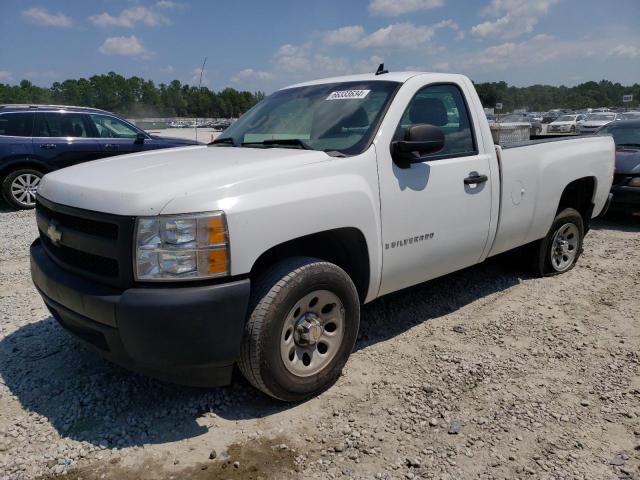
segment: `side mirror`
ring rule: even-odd
[[[391,142],[391,154],[394,161],[400,168],[409,168],[411,164],[424,161],[424,156],[442,150],[445,143],[445,137],[441,128],[430,124],[415,124],[407,129],[405,133],[405,140]]]
[[[146,138],[145,134],[141,133],[143,132],[138,132],[135,138],[134,144],[143,144]]]

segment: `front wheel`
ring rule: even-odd
[[[547,236],[534,244],[533,270],[536,275],[543,276],[555,275],[566,272],[574,267],[582,251],[584,232],[584,224],[581,214],[573,208],[565,208],[557,214]]]
[[[284,401],[300,401],[318,394],[333,384],[339,376],[354,346],[359,326],[359,298],[352,280],[342,269],[331,263],[308,257],[296,257],[280,262],[255,281],[238,367],[250,383],[268,395]]]
[[[11,172],[3,179],[1,187],[2,196],[7,203],[11,206],[18,209],[31,209],[35,207],[36,193],[42,177],[42,172],[32,169],[19,169]]]

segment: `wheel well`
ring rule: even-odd
[[[318,258],[335,264],[341,268],[350,276],[356,287],[361,301],[365,300],[368,290],[370,274],[369,258],[366,240],[361,231],[355,228],[340,228],[316,233],[291,240],[273,247],[261,254],[252,267],[250,274],[252,279],[257,277],[272,265],[281,260],[293,256],[308,256]]]
[[[0,178],[3,178],[11,172],[21,168],[31,168],[39,171],[43,173],[47,173],[48,169],[44,167],[40,162],[26,158],[22,159],[17,159],[10,161],[0,169]]]
[[[566,186],[562,194],[558,208],[558,212],[565,208],[574,208],[581,214],[584,223],[587,230],[590,222],[593,209],[593,196],[595,189],[595,179],[592,177],[584,177],[573,181]]]

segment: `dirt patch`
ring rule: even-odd
[[[226,452],[221,452],[215,459],[182,468],[179,463],[167,465],[154,459],[147,459],[138,465],[132,466],[123,465],[122,460],[117,458],[72,469],[63,477],[67,480],[166,480],[179,479],[202,480],[239,480],[284,479],[296,477],[296,450],[283,443],[283,438],[272,440],[262,439],[242,444],[238,443],[232,444]],[[49,480],[61,477],[57,475],[39,477],[39,480]]]

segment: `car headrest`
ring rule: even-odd
[[[419,98],[412,102],[409,113],[410,121],[414,124],[429,124],[437,126],[445,126],[448,122],[447,111],[442,101],[436,98]]]
[[[359,107],[351,113],[347,112],[341,117],[337,115],[334,109],[318,109],[315,113],[312,123],[311,134],[311,138],[320,138],[337,134],[342,133],[342,129],[359,128],[365,128],[369,126],[369,119],[367,113],[362,107]],[[338,119],[336,123],[336,116]]]

